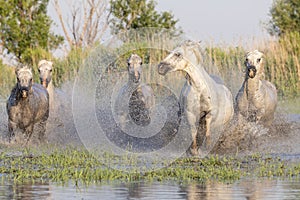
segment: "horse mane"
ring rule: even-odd
[[[18,74],[21,72],[27,72],[31,74],[31,76],[33,76],[32,69],[26,65],[18,65],[15,69],[15,73],[18,78]]]
[[[192,63],[196,65],[200,65],[202,66],[205,60],[205,55],[200,45],[201,41],[197,42],[190,40],[186,40],[186,42],[185,40],[181,46],[183,47],[183,48],[186,53],[189,50],[193,52],[196,58],[196,63]]]

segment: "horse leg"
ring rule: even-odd
[[[15,135],[15,131],[17,127],[17,124],[14,122],[10,120],[8,122],[8,139],[10,143],[11,141],[11,140]]]
[[[211,144],[211,129],[210,131],[211,125],[212,117],[211,113],[208,113],[205,117],[205,124],[206,128],[205,132],[206,140],[206,147],[210,146]]]
[[[46,122],[48,121],[44,120],[42,121],[37,124],[38,128],[38,140],[41,142],[45,142],[45,138],[46,126]]]
[[[263,107],[261,110],[260,108],[256,115],[256,120],[255,118],[256,124],[257,124],[261,122],[261,120],[265,113],[265,109]]]
[[[33,122],[32,124],[28,126],[25,130],[24,134],[25,138],[26,141],[25,141],[24,145],[27,145],[32,135],[33,131],[33,126],[34,128]]]
[[[198,155],[197,140],[197,136],[198,130],[196,124],[197,119],[195,115],[193,113],[189,112],[187,112],[187,118],[190,125],[192,137],[192,141],[191,152],[193,156]]]

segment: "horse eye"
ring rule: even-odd
[[[175,56],[177,57],[181,57],[183,55],[179,52],[175,52]]]
[[[144,64],[142,63],[144,62],[140,62],[140,65]]]
[[[52,69],[48,70],[51,72],[52,72]]]

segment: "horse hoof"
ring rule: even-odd
[[[192,156],[198,156],[199,154],[198,153],[198,149],[196,147],[195,149],[191,149],[191,152]]]

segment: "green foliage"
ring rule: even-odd
[[[300,33],[300,1],[298,0],[275,0],[271,9],[270,8],[270,13],[271,19],[268,24],[268,30],[271,35],[275,35],[279,36],[292,32],[296,32]]]
[[[267,79],[276,84],[278,92],[280,96],[298,96],[300,93],[300,37],[300,33],[293,32],[293,33],[286,34],[279,39],[279,41],[271,42],[268,44],[266,52],[265,74]]]
[[[84,52],[81,48],[74,48],[69,52],[68,56],[62,59],[58,59],[54,61],[53,73],[53,77],[52,79],[55,86],[59,86],[63,83],[70,80],[73,80],[74,78],[77,74],[79,69],[82,65],[83,61],[86,57],[88,54],[89,50],[87,48]]]
[[[153,0],[138,0],[140,1],[132,0],[110,0],[110,18],[109,22],[113,33],[116,34],[122,31],[132,29],[136,29],[144,27],[150,27],[160,29],[169,29],[173,31],[175,35],[181,33],[181,30],[176,30],[176,25],[179,20],[175,20],[173,15],[169,12],[165,12],[159,13],[155,10],[156,2]]]
[[[12,88],[15,84],[16,80],[14,69],[13,67],[9,67],[3,64],[0,58],[0,99],[5,99],[7,98],[9,93],[10,93]]]
[[[48,52],[53,49],[57,48],[59,44],[61,44],[63,40],[63,37],[54,34],[50,32],[50,28],[52,21],[47,14],[47,10],[48,0],[28,0],[24,1],[4,0],[0,0],[0,43],[3,47],[6,53],[15,56],[18,60],[20,62],[31,64],[33,64],[33,60],[32,56],[36,48],[42,49]]]
[[[260,155],[247,156],[236,158],[229,156],[218,156],[218,155],[206,157],[202,159],[193,157],[189,158],[180,158],[165,168],[155,170],[139,171],[144,169],[134,156],[119,156],[105,153],[101,156],[92,153],[85,150],[72,148],[44,150],[40,148],[36,150],[32,149],[27,149],[23,151],[21,156],[12,156],[3,151],[0,155],[0,173],[5,174],[4,178],[10,179],[15,183],[30,181],[51,181],[64,184],[73,181],[76,185],[79,183],[85,184],[98,183],[109,181],[119,181],[123,182],[140,181],[177,181],[181,183],[192,182],[204,182],[212,180],[216,180],[220,182],[229,182],[238,180],[242,178],[273,177],[286,178],[299,177],[300,173],[300,167],[299,163],[287,163],[277,158]],[[110,166],[126,167],[127,172],[111,168]],[[163,160],[157,160],[157,166],[162,166]]]

